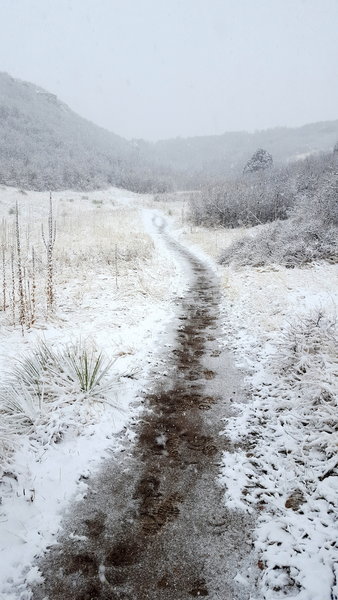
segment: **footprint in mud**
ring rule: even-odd
[[[211,409],[213,405],[216,401],[213,397],[207,396],[203,397],[201,397],[198,401],[198,408],[201,410],[211,410]]]
[[[127,567],[132,565],[138,561],[141,553],[141,549],[136,543],[128,544],[122,542],[114,546],[106,557],[105,562],[107,566],[123,567]]]
[[[65,575],[72,575],[76,573],[80,573],[88,577],[92,577],[97,575],[98,571],[98,567],[97,560],[95,556],[85,553],[80,553],[68,557],[67,563],[63,566],[63,571]]]
[[[203,374],[204,378],[209,380],[212,379],[216,376],[216,373],[213,371],[209,369],[204,369]]]
[[[209,596],[209,594],[204,579],[200,579],[202,580],[197,580],[193,585],[192,589],[189,590],[189,595],[193,597],[204,597]]]
[[[84,522],[86,526],[88,531],[88,535],[92,538],[98,538],[104,532],[105,528],[105,523],[106,515],[102,512],[101,512],[97,514],[97,515],[90,519],[86,519]]]
[[[213,350],[210,354],[211,357],[219,357],[221,354],[221,350]]]

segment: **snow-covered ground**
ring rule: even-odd
[[[54,541],[65,506],[86,494],[86,478],[110,452],[119,452],[119,431],[133,439],[130,424],[140,410],[139,397],[153,368],[160,360],[158,349],[171,341],[168,335],[175,315],[174,296],[185,291],[185,274],[158,239],[152,217],[156,208],[175,218],[182,240],[213,263],[221,249],[242,234],[241,230],[195,228],[187,223],[185,199],[164,203],[115,189],[87,194],[64,192],[54,195],[54,213],[57,225],[54,263],[56,304],[54,315],[46,315],[46,257],[41,235],[41,221],[46,230],[49,206],[47,194],[0,189],[1,233],[5,251],[7,308],[1,314],[0,367],[9,376],[22,356],[32,356],[39,340],[62,353],[67,344],[81,341],[90,348],[95,347],[115,361],[109,373],[110,386],[103,403],[73,389],[62,397],[58,406],[47,401],[25,420],[20,420],[24,433],[8,431],[0,425],[0,451],[2,474],[0,489],[0,596],[6,600],[28,599],[26,585],[40,576],[31,566],[33,558]],[[338,535],[337,518],[337,401],[334,395],[335,360],[334,339],[337,299],[337,267],[323,263],[302,269],[287,269],[276,266],[262,269],[217,267],[223,291],[222,316],[225,338],[247,380],[248,403],[237,407],[234,401],[235,416],[225,423],[224,433],[233,445],[233,451],[225,453],[220,479],[228,506],[259,512],[255,542],[260,554],[261,584],[266,600],[290,597],[300,600],[333,600],[338,597],[337,584]],[[15,246],[14,223],[14,202],[18,201],[23,262],[28,275],[31,269],[31,246],[36,252],[36,315],[34,325],[20,332],[18,307],[12,319],[10,249]]]
[[[267,600],[290,597],[300,600],[332,600],[338,598],[338,489],[337,352],[336,331],[338,288],[338,266],[321,263],[301,269],[287,269],[282,267],[234,269],[218,266],[223,289],[222,318],[227,347],[234,352],[238,365],[246,375],[248,401],[246,405],[234,405],[236,415],[225,423],[224,433],[232,443],[232,451],[224,454],[220,480],[225,490],[225,501],[228,506],[248,511],[257,510],[259,515],[256,531],[256,547],[259,551],[262,592]],[[182,229],[182,237],[216,259],[221,250],[243,233],[238,230],[196,228],[186,224]],[[180,211],[173,206],[170,210],[180,222]]]
[[[257,547],[261,554],[262,579],[267,599],[289,595],[300,600],[328,600],[337,597],[338,526],[337,517],[338,484],[337,469],[337,371],[335,330],[337,298],[337,269],[332,265],[322,264],[305,269],[261,271],[246,270],[229,274],[226,296],[231,306],[224,305],[224,325],[229,337],[229,346],[238,355],[238,364],[246,370],[250,402],[227,424],[226,433],[233,442],[243,446],[242,450],[224,455],[222,481],[226,488],[226,499],[230,506],[241,506],[249,511],[255,506],[262,512],[257,527]],[[336,278],[336,290],[332,285]]]
[[[33,558],[55,541],[62,514],[70,500],[76,501],[86,494],[86,479],[98,466],[102,457],[119,451],[119,431],[132,438],[130,424],[140,409],[139,398],[147,382],[148,374],[160,361],[159,348],[170,342],[170,324],[175,315],[174,296],[184,290],[184,275],[157,238],[151,212],[143,209],[145,198],[117,189],[85,194],[70,192],[54,193],[53,200],[56,234],[54,257],[55,310],[53,314],[46,315],[46,252],[42,242],[41,225],[46,229],[49,209],[48,194],[1,188],[0,193],[0,211],[2,219],[2,243],[5,247],[6,309],[1,311],[0,352],[0,366],[4,375],[0,395],[0,411],[2,418],[0,429],[0,597],[7,600],[29,598],[26,586],[40,576],[31,566]],[[110,389],[99,399],[74,388],[65,391],[58,389],[58,401],[51,402],[46,395],[38,407],[27,398],[8,415],[8,379],[14,387],[18,384],[12,374],[26,357],[32,359],[41,341],[49,348],[62,353],[71,344],[101,351],[113,364],[106,378]],[[22,259],[24,269],[31,270],[31,246],[35,248],[36,317],[32,327],[19,327],[19,309],[16,302],[13,325],[10,253],[15,243],[14,226],[16,201],[18,201]],[[15,293],[18,297],[17,266],[14,262]]]

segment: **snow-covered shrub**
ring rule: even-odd
[[[92,344],[80,342],[56,349],[41,341],[32,352],[17,363],[0,390],[0,470],[15,447],[19,435],[28,434],[45,442],[58,441],[74,419],[74,411],[80,413],[88,407],[92,399],[96,403],[107,403],[115,409],[119,408],[116,399],[112,400],[109,393],[117,381],[108,376],[113,362],[107,358]]]
[[[249,232],[248,235],[237,241],[220,255],[220,263],[225,264],[262,266],[271,263],[277,263],[292,267],[324,259],[334,262],[338,261],[338,177],[333,173],[324,173],[321,178],[316,174],[316,185],[310,177],[309,190],[302,192],[290,213],[290,218],[285,221],[277,221]]]
[[[289,214],[300,220],[318,220],[326,226],[334,225],[338,226],[338,174],[325,174],[321,178],[320,183],[310,192],[300,194],[294,208]]]
[[[20,382],[17,388],[7,385],[0,391],[0,404],[1,428],[5,429],[9,433],[23,433],[32,428],[41,414],[42,406],[41,399],[34,395]]]
[[[109,386],[106,379],[113,362],[109,360],[93,345],[82,341],[54,350],[41,340],[33,352],[18,363],[13,372],[16,381],[40,400],[44,397],[47,401],[56,397],[62,393],[68,395],[84,394],[89,397],[103,396]]]
[[[337,216],[337,195],[338,191],[337,170],[334,158],[332,154],[313,156],[302,161],[297,161],[282,167],[276,167],[250,172],[241,177],[234,178],[214,184],[204,189],[199,193],[192,194],[190,204],[190,217],[195,225],[232,227],[253,226],[279,220],[287,219],[293,211],[295,206],[299,206],[303,198],[308,210],[302,216],[309,220],[311,212],[313,219],[317,219],[327,223],[335,223]],[[330,215],[328,220],[324,215]]]
[[[294,203],[293,181],[289,177],[288,169],[275,168],[267,171],[253,172],[239,178],[225,181],[204,189],[200,193],[191,194],[190,205],[190,217],[195,225],[234,227],[245,226],[253,226],[259,224],[287,218],[288,212]]]
[[[338,259],[337,230],[336,225],[327,225],[318,219],[306,221],[299,218],[293,218],[286,221],[280,221],[257,228],[256,232],[251,232],[223,251],[219,260],[221,264],[233,264],[237,266],[251,265],[256,266],[262,266],[267,264],[276,263],[290,267],[303,265],[317,260],[329,260],[335,263]]]
[[[289,382],[292,387],[300,387],[303,391],[308,389],[312,397],[316,397],[322,394],[326,396],[331,393],[326,385],[328,374],[325,362],[326,357],[335,355],[336,334],[336,321],[328,316],[321,310],[309,314],[292,322],[281,332],[277,347],[278,351],[275,367]]]

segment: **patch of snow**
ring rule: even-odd
[[[229,438],[246,449],[224,453],[221,481],[225,488],[226,505],[260,513],[256,531],[256,547],[259,551],[264,597],[268,600],[290,597],[300,600],[330,600],[337,597],[336,570],[338,529],[336,508],[338,500],[337,421],[337,373],[335,331],[337,296],[337,286],[332,285],[337,277],[337,266],[323,264],[304,269],[260,269],[227,270],[228,281],[223,311],[224,326],[228,337],[228,347],[234,352],[240,367],[245,370],[251,400],[247,404],[237,406],[237,414],[226,423],[226,433]]]

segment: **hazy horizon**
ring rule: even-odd
[[[139,138],[150,140],[209,135],[240,131],[254,132],[277,127],[297,127],[313,122],[338,119],[338,35],[338,2],[334,0],[238,0],[171,0],[169,4],[164,0],[57,0],[0,0],[0,69],[17,78],[34,83],[54,93],[80,115],[107,129],[128,139]]]

